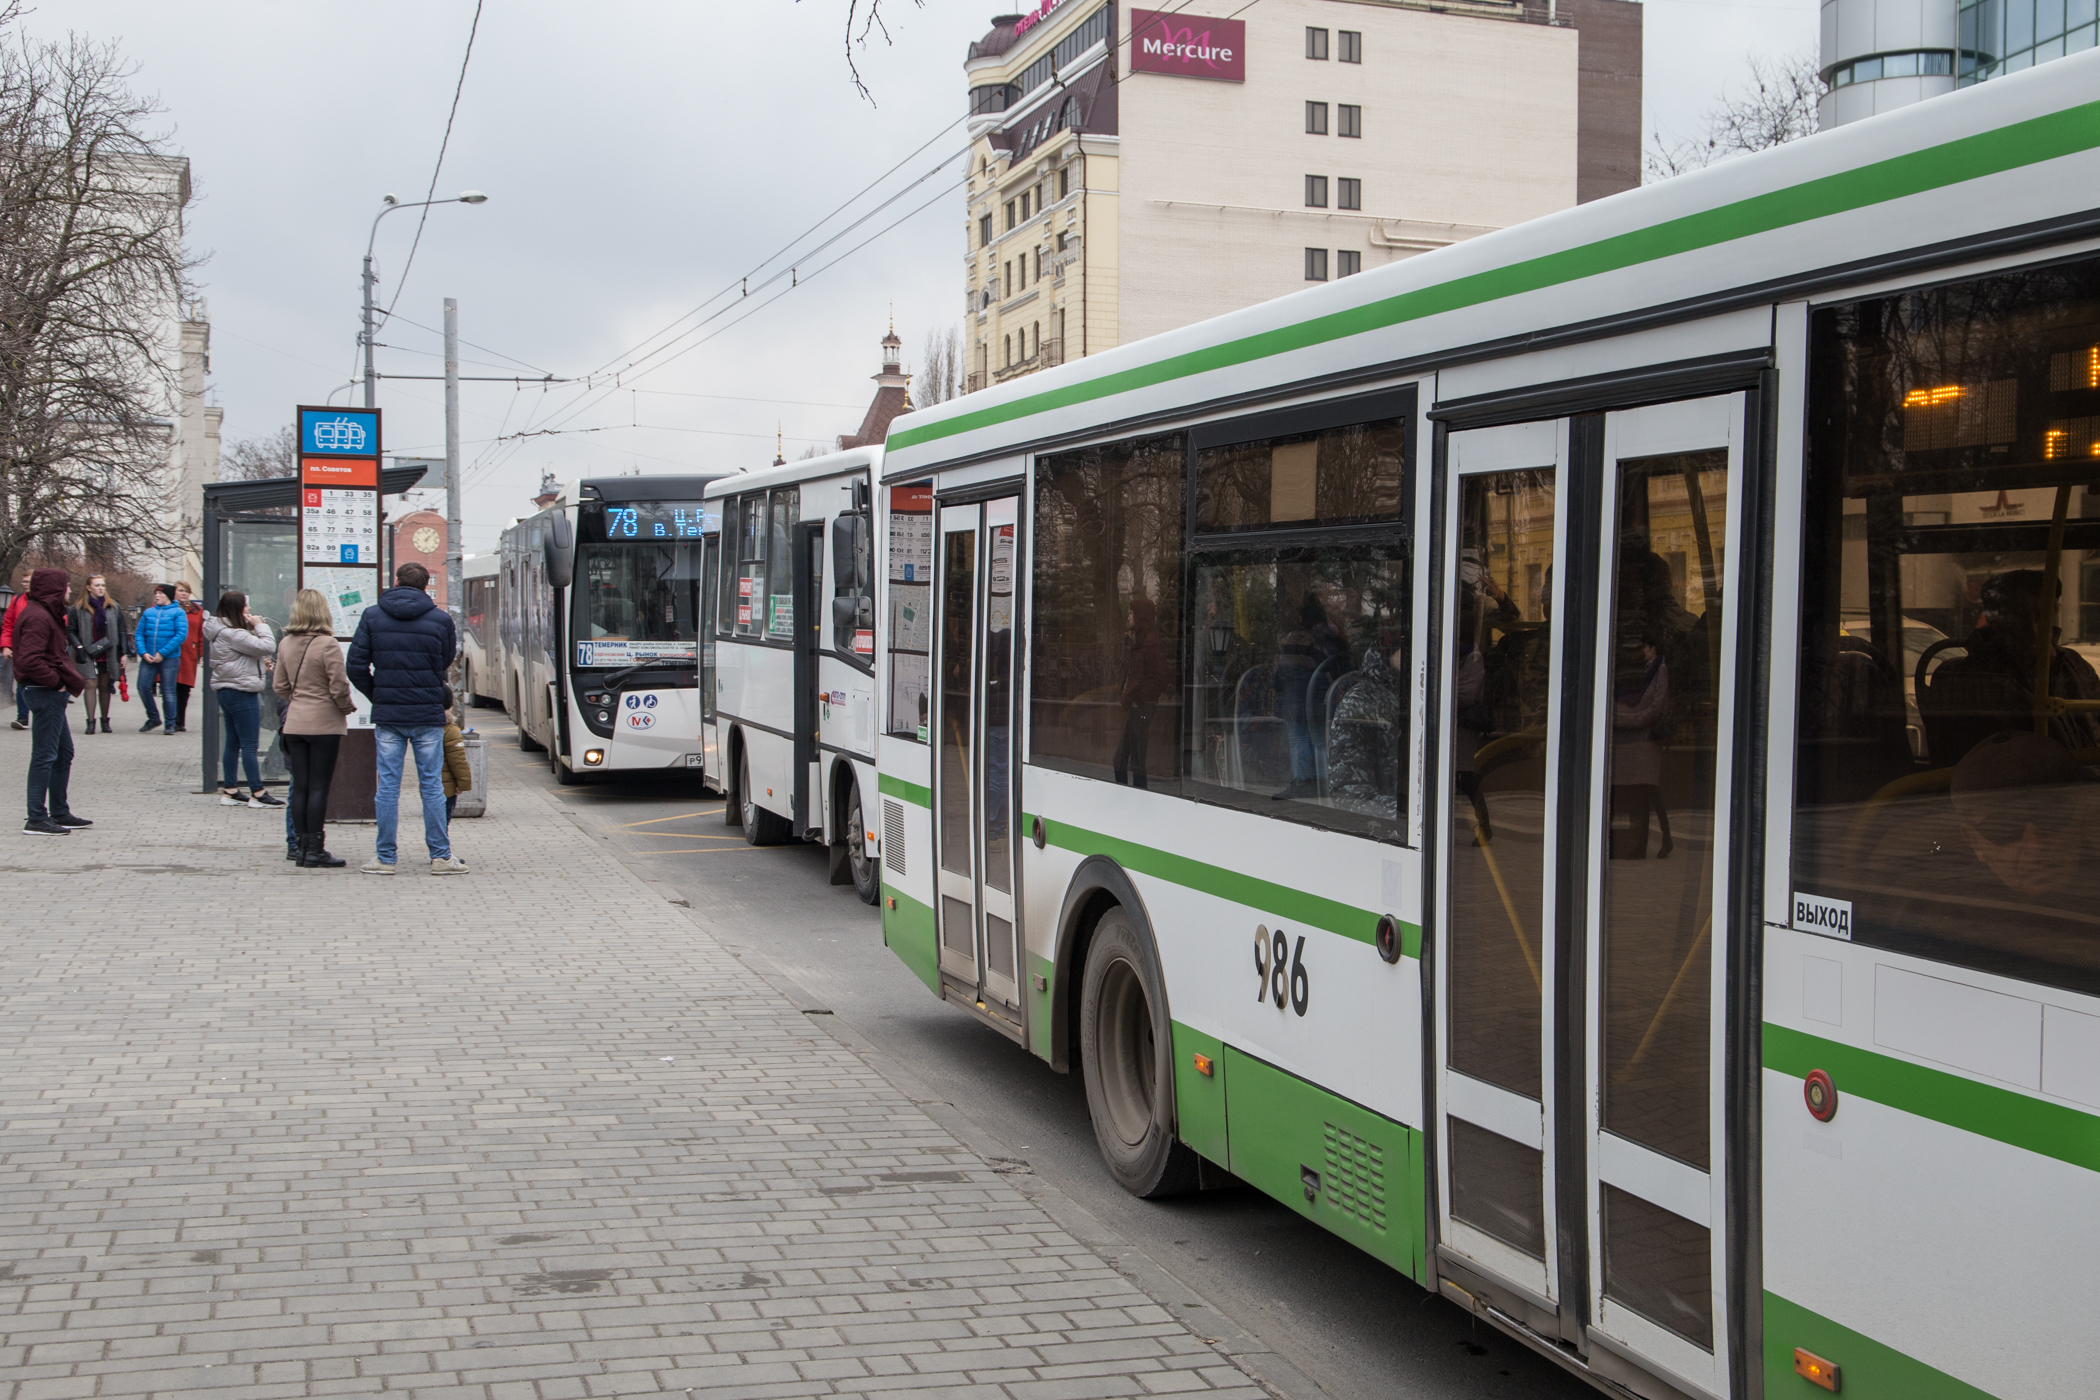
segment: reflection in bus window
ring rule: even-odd
[[[1796,891],[1851,902],[1854,940],[2077,990],[2100,993],[2100,863],[2095,860],[2091,799],[2100,771],[2100,399],[2100,263],[2088,259],[1820,310],[1813,316],[1794,858]]]
[[[700,548],[698,540],[673,544],[582,545],[579,550],[581,636],[612,641],[691,642],[697,638],[696,613]]]

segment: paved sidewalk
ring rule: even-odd
[[[1039,1204],[706,934],[705,913],[669,905],[501,762],[491,762],[492,816],[454,826],[469,877],[428,877],[412,795],[404,797],[402,873],[385,880],[354,872],[372,851],[369,826],[333,829],[348,871],[300,872],[282,861],[282,817],[195,794],[196,738],[78,735],[72,805],[98,825],[62,839],[19,836],[16,815],[0,835],[0,1400],[196,1394],[242,1397],[388,1393],[503,1400],[631,1394],[1073,1397],[1269,1393],[1055,1221]],[[30,736],[0,729],[0,790],[16,812]]]

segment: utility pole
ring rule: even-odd
[[[458,311],[456,298],[444,298],[444,391],[447,513],[447,539],[445,568],[447,605],[460,635],[464,635],[464,619],[460,461]]]
[[[376,407],[376,372],[374,362],[374,294],[376,275],[372,253],[369,246],[363,261],[363,281],[362,338],[364,365],[364,407],[368,409]],[[389,195],[388,209],[394,207]],[[373,227],[375,238],[377,218]]]

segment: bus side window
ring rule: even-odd
[[[734,597],[734,626],[737,636],[756,636],[762,633],[765,586],[766,497],[761,493],[742,498],[740,502]]]

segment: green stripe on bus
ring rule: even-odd
[[[1803,1079],[1811,1069],[1821,1068],[1832,1077],[1841,1105],[1846,1094],[1856,1094],[1873,1102],[2093,1171],[2100,1171],[2100,1117],[1937,1069],[1925,1067],[1767,1022],[1763,1028],[1763,1065],[1768,1068]]]
[[[1762,1294],[1766,1400],[1805,1400],[1830,1393],[1794,1373],[1794,1348],[1804,1349],[1838,1366],[1842,1393],[1854,1400],[1994,1400],[1990,1394],[1767,1290]]]
[[[1042,819],[1048,843],[1083,855],[1105,855],[1127,869],[1326,930],[1364,943],[1374,943],[1379,912],[1360,908],[1238,872],[1057,821]],[[1403,955],[1420,957],[1421,930],[1418,924],[1401,922]],[[1035,815],[1023,813],[1023,828],[1027,830]]]
[[[909,782],[888,774],[878,774],[879,792],[931,810],[931,794],[929,788]]]
[[[2100,145],[2100,103],[2089,103],[1705,210],[1647,227],[1337,312],[897,432],[886,445],[892,451],[1088,402],[1602,274],[2054,159]]]

